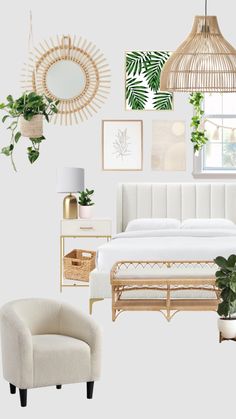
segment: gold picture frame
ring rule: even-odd
[[[29,61],[24,67],[22,77],[22,86],[25,91],[35,91],[40,94],[44,94],[53,100],[60,100],[58,107],[58,113],[53,116],[51,122],[69,125],[75,123],[77,124],[87,119],[97,112],[105,101],[109,93],[110,87],[110,69],[104,56],[101,52],[95,45],[81,37],[65,35],[61,37],[57,36],[56,39],[50,38],[50,40],[41,42],[38,47],[34,47],[30,54]],[[81,91],[77,90],[68,97],[65,95],[61,97],[49,88],[49,73],[53,77],[57,66],[64,64],[72,66],[74,72],[77,71],[82,80]],[[58,87],[69,86],[71,91],[73,88],[71,78],[58,80]],[[78,83],[78,78],[74,77],[74,81]],[[56,75],[59,77],[58,71]]]
[[[118,119],[116,120],[102,120],[102,171],[143,171],[143,121],[139,119]],[[121,141],[122,150],[119,149],[119,144]],[[126,141],[126,147],[122,145]],[[119,157],[121,161],[116,161]],[[119,134],[122,138],[118,138]],[[115,129],[119,131],[114,132]],[[136,124],[136,131],[135,132],[135,126]],[[118,146],[118,152],[117,149],[117,144]]]

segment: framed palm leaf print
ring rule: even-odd
[[[160,80],[161,72],[165,63],[170,56],[172,52],[164,51],[131,51],[126,53],[125,62],[126,60],[126,84],[125,88],[126,98],[126,110],[154,110],[158,111],[169,110],[173,110],[173,94],[169,92],[164,92],[160,91]]]

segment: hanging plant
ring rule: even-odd
[[[193,117],[192,117],[190,126],[193,127],[193,131],[191,133],[191,141],[194,145],[194,153],[197,154],[207,142],[208,141],[208,137],[206,135],[206,131],[203,127],[202,129],[203,123],[203,118],[204,112],[202,107],[203,99],[204,101],[204,96],[201,92],[190,93],[189,102],[192,106],[193,104],[194,113]]]
[[[16,100],[13,99],[12,95],[7,96],[6,103],[0,104],[0,107],[5,113],[2,119],[3,124],[5,121],[10,122],[7,128],[11,133],[10,144],[1,149],[1,154],[3,154],[10,157],[14,169],[16,172],[16,167],[13,158],[13,153],[18,142],[21,137],[28,137],[31,143],[27,150],[28,158],[30,163],[34,163],[38,158],[40,153],[40,144],[45,138],[43,135],[43,119],[44,117],[48,123],[51,115],[58,112],[57,106],[60,101],[54,101],[44,95],[39,95],[33,91],[29,93],[25,93]]]

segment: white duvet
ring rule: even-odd
[[[139,231],[121,233],[117,235],[109,242],[99,247],[97,255],[97,269],[102,272],[109,272],[116,261],[127,260],[183,260],[211,260],[220,255],[226,257],[233,253],[236,253],[236,228],[231,229],[219,229],[187,230],[187,229]]]

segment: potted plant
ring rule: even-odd
[[[93,196],[94,192],[94,190],[88,190],[86,187],[85,191],[83,191],[79,192],[79,201],[78,199],[79,207],[79,217],[82,218],[86,219],[91,218],[91,208],[94,204],[92,201],[91,197]]]
[[[7,128],[11,133],[10,144],[1,149],[1,154],[3,154],[10,157],[14,170],[17,170],[13,158],[13,153],[18,142],[21,137],[28,137],[32,144],[27,149],[28,158],[30,163],[34,163],[38,158],[40,153],[39,151],[41,142],[46,139],[43,135],[43,117],[49,122],[49,120],[51,115],[58,112],[57,106],[60,101],[54,101],[44,95],[40,95],[34,92],[28,92],[30,93],[25,93],[17,99],[13,99],[12,95],[7,96],[6,103],[0,104],[0,107],[5,113],[2,119],[3,124],[6,121],[10,122]]]
[[[219,330],[224,338],[231,339],[236,337],[236,316],[233,315],[236,313],[236,255],[232,254],[226,259],[221,256],[217,257],[214,261],[218,265],[220,269],[216,273],[216,284],[220,291],[220,295],[221,301],[219,304],[217,311],[220,317],[218,320],[218,324]]]

